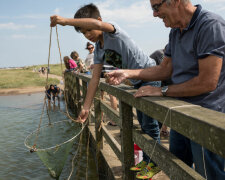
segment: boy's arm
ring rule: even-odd
[[[143,69],[134,69],[116,70],[111,72],[107,74],[108,76],[109,84],[117,85],[121,83],[126,79],[136,79],[146,81],[153,81],[164,80],[169,79],[172,73],[172,62],[171,58],[165,57],[162,63],[160,65],[147,68]]]
[[[100,30],[106,32],[114,32],[114,28],[113,25],[102,21],[100,17],[97,21],[97,19],[89,18],[74,18],[76,19],[68,18],[64,18],[60,16],[56,15],[54,15],[50,17],[51,22],[50,26],[53,27],[57,25],[58,24],[65,26],[66,25],[78,27],[82,29],[91,30]]]
[[[88,85],[87,93],[85,98],[85,102],[84,103],[83,108],[80,113],[79,116],[79,121],[83,122],[87,119],[92,102],[97,90],[100,78],[100,76],[102,69],[102,64],[95,64],[94,66],[92,79],[90,81]]]

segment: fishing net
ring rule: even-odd
[[[65,97],[65,101],[66,113],[64,112],[70,120],[65,120],[53,123],[51,123],[47,105],[46,101],[47,97],[45,96],[44,102],[41,115],[38,129],[33,132],[27,136],[24,142],[25,146],[29,148],[31,152],[36,152],[41,160],[48,169],[51,176],[54,178],[58,179],[62,171],[69,154],[74,143],[78,142],[80,140],[79,136],[86,125],[87,121],[85,125],[83,124],[77,123],[77,120],[70,116],[69,112],[68,112],[66,99]],[[43,113],[45,108],[46,108],[49,121],[49,124],[41,127]],[[56,26],[57,41],[59,50],[61,65],[62,76],[63,78],[62,59],[59,44],[58,34]],[[52,26],[50,32],[49,50],[48,61],[48,67],[49,69],[50,55],[51,44],[52,30]],[[48,73],[47,71],[46,88],[48,85]],[[65,96],[65,91],[64,94]]]
[[[63,168],[73,144],[79,141],[79,138],[78,138],[84,127],[81,124],[72,122],[67,120],[63,120],[65,121],[56,122],[49,125],[46,125],[36,130],[29,135],[27,137],[24,142],[25,146],[32,150],[33,151],[34,150],[38,155],[41,160],[48,169],[51,176],[55,178],[59,177],[63,169]],[[35,141],[35,146],[34,144]]]

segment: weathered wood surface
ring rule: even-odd
[[[121,125],[121,121],[119,117],[119,113],[110,106],[104,102],[101,102],[101,110],[108,116],[106,117],[110,117],[108,118],[112,120],[121,128],[122,127]]]
[[[101,173],[102,170],[100,169],[103,169],[101,161],[101,155],[100,151],[103,147],[103,138],[101,124],[101,117],[100,100],[100,91],[98,90],[94,99],[94,104],[95,120],[95,126],[96,142],[96,153],[97,165],[98,169]]]
[[[105,138],[112,149],[117,156],[119,160],[120,159],[122,162],[121,155],[121,147],[117,141],[116,141],[114,137],[112,137],[108,130],[103,126],[102,128],[103,132],[103,134],[104,138]]]
[[[120,102],[120,112],[121,124],[123,128],[121,130],[121,157],[123,168],[123,180],[130,180],[134,179],[134,173],[130,171],[130,166],[131,168],[134,164],[134,144],[132,136],[133,120],[132,106],[129,105],[121,101]]]
[[[143,112],[148,115],[154,118],[187,137],[192,140],[200,144],[204,147],[221,156],[225,158],[225,114],[218,112],[205,108],[199,106],[195,106],[189,103],[167,97],[152,97],[134,98],[133,93],[136,91],[126,86],[111,86],[105,83],[100,83],[99,87],[105,91],[111,94],[121,100]]]
[[[98,153],[98,157],[96,156],[94,156],[95,160],[99,162],[98,163],[102,166],[98,167],[99,180],[105,180],[105,179],[109,180],[113,180],[117,179],[119,180],[122,178],[115,178],[116,174],[115,173],[119,174],[113,170],[110,165],[111,165],[110,162],[109,162],[105,159],[104,152],[100,150],[101,153]],[[96,144],[95,127],[93,127],[94,125],[93,124],[89,125],[89,132],[91,133],[90,140],[90,144],[94,153],[95,154],[97,154],[96,145]],[[107,158],[109,158],[108,156]]]
[[[204,178],[197,173],[183,162],[176,157],[166,149],[162,146],[157,143],[155,143],[156,141],[152,138],[146,134],[145,134],[140,130],[142,129],[134,128],[133,131],[133,138],[135,142],[145,153],[149,155],[149,157],[153,157],[151,158],[171,179],[176,180],[186,179],[191,180],[203,180]],[[154,148],[155,145],[155,150]]]
[[[76,94],[75,98],[76,96],[76,100],[78,112],[78,115],[81,110],[81,98],[80,89],[80,85],[79,78],[76,77],[76,85],[75,83],[76,89]]]
[[[113,146],[114,141],[104,129],[103,133],[100,124],[100,115],[102,110],[105,113],[121,127],[123,127],[121,133],[121,155],[120,155],[123,166],[124,175],[124,179],[133,179],[133,175],[129,175],[130,171],[128,169],[132,164],[131,159],[133,159],[133,150],[132,139],[149,155],[151,155],[153,147],[155,141],[148,136],[137,129],[133,130],[133,137],[132,134],[132,106],[152,117],[156,119],[192,140],[200,144],[204,147],[216,153],[225,158],[225,115],[221,113],[174,99],[166,97],[152,97],[134,98],[133,94],[136,90],[124,85],[116,86],[111,86],[105,83],[102,79],[98,88],[116,97],[121,101],[120,115],[106,104],[100,100],[100,94],[98,94],[99,97],[94,100],[95,108],[96,131],[97,141],[101,142],[97,147],[102,148],[102,132],[107,140],[112,146],[118,157],[119,155],[119,146],[115,143]],[[157,145],[152,158],[172,179],[202,179],[202,177],[195,172],[161,146]],[[90,78],[86,75],[77,75],[73,74],[71,78],[81,79],[84,81],[89,82]],[[79,86],[75,88],[81,88]],[[120,116],[121,120],[118,120]],[[125,159],[125,155],[127,159]]]

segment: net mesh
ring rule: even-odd
[[[30,149],[32,149],[35,141],[36,141],[36,146],[35,150],[41,160],[48,169],[51,176],[55,178],[59,177],[63,169],[65,163],[68,157],[70,151],[72,147],[73,143],[77,143],[79,140],[79,136],[83,129],[82,125],[78,123],[76,123],[66,120],[58,122],[57,122],[50,125],[46,125],[35,131],[26,137],[24,144]]]

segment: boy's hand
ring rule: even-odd
[[[78,120],[80,123],[84,123],[88,117],[89,113],[89,110],[82,109],[79,115]]]
[[[94,64],[91,64],[90,67],[90,69],[93,69],[94,68]]]
[[[109,84],[114,85],[118,85],[122,83],[127,77],[127,73],[123,70],[115,70],[111,72],[106,74],[107,80]]]
[[[57,15],[54,15],[50,17],[51,24],[50,25],[51,27],[55,27],[57,24],[64,25],[62,26],[66,25],[65,22],[66,22],[65,18],[62,17]]]

